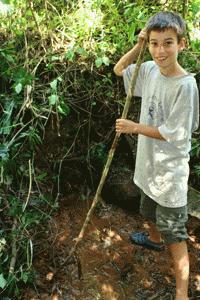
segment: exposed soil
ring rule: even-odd
[[[37,274],[36,286],[32,287],[28,286],[24,289],[24,295],[19,299],[29,300],[131,300],[174,299],[175,284],[172,265],[168,250],[161,252],[156,252],[139,247],[130,243],[129,238],[130,232],[137,230],[144,230],[147,225],[139,214],[123,210],[116,206],[108,204],[105,205],[101,204],[96,208],[83,240],[78,246],[77,257],[69,264],[64,263],[74,242],[72,241],[78,234],[82,226],[91,202],[77,200],[76,196],[69,196],[69,199],[61,199],[59,210],[54,216],[50,222],[47,231],[39,234],[40,240],[36,250],[34,264]],[[200,222],[197,218],[190,217],[188,223],[189,241],[188,241],[191,266],[190,289],[190,299],[200,299]]]

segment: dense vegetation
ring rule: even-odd
[[[0,279],[1,299],[19,294],[21,283],[33,282],[36,275],[32,266],[33,256],[37,249],[38,233],[45,221],[49,219],[53,210],[59,206],[58,200],[64,184],[65,192],[81,189],[77,185],[79,178],[73,181],[72,171],[79,176],[80,165],[84,167],[92,180],[92,157],[97,156],[104,160],[106,155],[106,147],[112,139],[114,119],[122,112],[124,94],[121,82],[117,81],[112,71],[114,63],[126,52],[137,39],[137,34],[151,15],[160,10],[172,10],[180,13],[187,19],[189,48],[183,52],[180,58],[182,65],[190,72],[199,73],[199,12],[200,0],[186,1],[157,1],[151,2],[144,0],[131,1],[127,0],[84,0],[74,1],[54,0],[14,1],[1,1],[0,64],[1,83],[0,88],[0,182],[1,223],[0,238]],[[193,140],[193,148],[191,153],[193,158],[192,173],[196,177],[195,182],[199,182],[200,170],[199,158],[200,154],[200,134],[195,134]],[[66,178],[60,178],[63,163],[67,163]]]

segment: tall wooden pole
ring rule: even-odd
[[[106,163],[104,167],[100,181],[94,198],[91,206],[88,212],[85,220],[81,230],[78,236],[75,240],[75,243],[71,250],[67,259],[72,256],[75,251],[78,244],[82,239],[84,235],[86,228],[88,224],[93,211],[97,204],[105,181],[112,161],[119,139],[120,135],[120,133],[116,133],[114,140],[110,149]],[[126,119],[127,117],[131,102],[132,96],[133,96],[137,78],[139,70],[140,67],[146,50],[146,42],[144,41],[139,55],[136,64],[135,69],[133,73],[130,81],[128,93],[126,99],[121,118]]]

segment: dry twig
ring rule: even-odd
[[[32,186],[32,170],[31,165],[31,161],[29,158],[29,186],[28,193],[25,204],[24,203],[23,212],[24,212],[28,203],[30,197]]]
[[[41,44],[46,54],[46,52],[47,52],[43,42],[43,38],[41,30],[39,25],[37,21],[36,15],[34,9],[33,1],[31,0],[28,1],[28,2],[31,12],[37,28],[40,36],[41,38]]]
[[[17,228],[17,218],[15,218],[13,224],[12,229],[13,237],[12,244],[12,248],[11,259],[9,269],[9,274],[12,275],[14,273],[16,261],[17,255],[17,236],[15,232],[15,231]]]

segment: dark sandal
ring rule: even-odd
[[[145,248],[157,251],[161,251],[164,250],[164,246],[163,243],[158,243],[154,242],[149,239],[149,235],[147,233],[143,232],[135,232],[131,234],[130,235],[131,242],[135,243],[136,244],[145,247]]]

